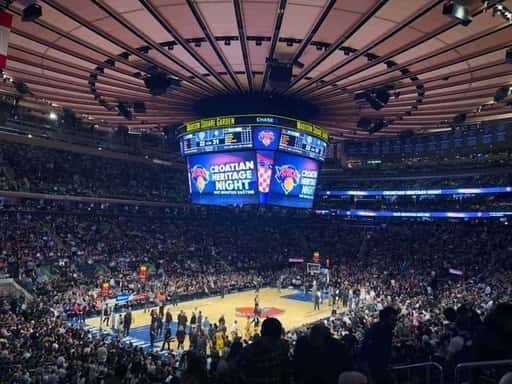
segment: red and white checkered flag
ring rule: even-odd
[[[4,69],[6,67],[9,38],[10,31],[12,24],[12,15],[4,11],[0,11],[0,69]]]

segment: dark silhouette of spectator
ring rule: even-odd
[[[208,375],[206,367],[206,363],[205,359],[190,351],[185,354],[186,362],[186,368],[181,378],[181,384],[208,384]]]
[[[353,361],[358,345],[358,341],[354,334],[352,327],[349,327],[346,334],[341,337],[341,341],[342,341],[349,355],[351,360]]]
[[[477,335],[474,343],[475,361],[509,360],[512,359],[512,303],[499,303],[496,307],[487,317],[481,330]],[[481,370],[475,369],[472,373],[472,382],[478,382],[477,378],[481,375]],[[498,370],[503,374],[511,367],[506,367]]]
[[[129,336],[132,320],[132,314],[130,310],[128,310],[125,315],[124,318],[124,336]]]
[[[240,372],[243,382],[247,384],[265,383],[268,384],[285,384],[290,382],[290,364],[288,356],[289,346],[281,337],[283,333],[283,329],[279,320],[274,318],[268,318],[263,321],[261,328],[261,336],[255,341],[245,348],[240,359]]]
[[[361,354],[367,365],[369,375],[375,384],[380,384],[392,383],[393,379],[389,371],[392,354],[393,333],[397,322],[398,312],[395,308],[388,306],[379,311],[379,321],[373,324],[366,333],[363,340]]]
[[[352,367],[352,362],[345,346],[339,339],[335,339],[331,334],[330,330],[324,324],[320,323],[313,326],[310,331],[309,335],[303,336],[298,339],[295,349],[293,364],[296,382],[300,384],[336,384],[339,376],[341,372],[350,370]]]

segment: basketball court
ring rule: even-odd
[[[305,294],[301,291],[290,289],[262,288],[259,293],[260,305],[262,312],[262,318],[269,317],[276,317],[281,321],[286,331],[317,321],[330,315],[330,308],[326,297],[319,311],[314,311],[314,306],[310,294]],[[218,323],[219,318],[223,315],[229,332],[234,321],[237,320],[239,331],[244,334],[248,316],[253,314],[255,291],[251,290],[227,295],[223,298],[218,296],[189,301],[180,303],[176,306],[166,306],[166,311],[169,307],[174,319],[173,330],[173,336],[176,331],[176,318],[181,310],[185,311],[189,321],[192,311],[202,311],[203,319],[208,318],[210,323]],[[125,340],[138,346],[149,347],[149,339],[150,309],[133,311],[133,319],[129,337]],[[100,327],[100,317],[86,320],[87,328],[98,331]],[[159,338],[155,346],[160,347],[163,338]],[[110,327],[104,327],[104,331],[111,332]],[[177,344],[174,340],[172,347],[176,349]]]

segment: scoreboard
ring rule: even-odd
[[[286,129],[282,129],[279,145],[279,149],[285,151],[294,152],[309,157],[315,158],[320,160],[324,160],[327,147],[327,143],[324,141],[302,132]]]
[[[289,152],[318,160],[324,161],[327,150],[327,144],[328,136],[326,131],[313,124],[298,120],[271,115],[243,115],[212,118],[200,120],[188,123],[179,128],[178,134],[180,143],[181,154],[185,156],[203,153],[245,150],[250,149],[268,149]]]
[[[209,130],[196,132],[184,135],[180,141],[181,151],[183,155],[197,154],[198,153],[223,151],[247,148],[252,148],[252,140],[251,127],[247,126],[239,127],[220,128]]]
[[[199,204],[220,205],[266,204],[302,208],[312,208],[319,170],[326,154],[328,136],[326,131],[311,123],[273,115],[243,115],[203,119],[188,123],[179,128],[178,136],[180,143],[181,154],[187,158],[188,178],[191,202]]]

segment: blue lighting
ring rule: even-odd
[[[316,214],[325,215],[350,216],[363,217],[392,217],[415,218],[500,218],[512,216],[512,211],[486,211],[448,212],[435,211],[433,212],[406,212],[382,210],[376,211],[351,209],[353,210],[316,210]]]
[[[511,185],[506,187],[494,187],[472,188],[460,188],[438,189],[407,190],[333,190],[319,191],[317,195],[324,196],[407,196],[430,195],[442,195],[465,194],[485,194],[508,193],[512,193],[512,189]]]

